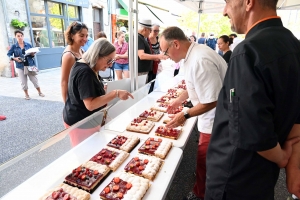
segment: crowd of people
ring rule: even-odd
[[[296,196],[300,197],[300,85],[300,44],[290,31],[283,27],[281,20],[276,13],[276,1],[268,0],[256,1],[252,4],[245,1],[231,0],[226,2],[223,15],[229,17],[233,32],[247,35],[243,41],[238,41],[236,35],[223,35],[216,39],[212,33],[207,39],[203,33],[198,40],[195,36],[187,37],[179,27],[168,27],[158,36],[161,27],[147,19],[140,20],[138,30],[138,75],[148,75],[147,83],[155,79],[159,61],[171,58],[176,64],[182,61],[187,90],[168,106],[167,111],[171,113],[189,97],[194,107],[174,115],[166,126],[172,128],[179,126],[191,117],[198,117],[199,144],[197,149],[196,178],[193,190],[184,199],[191,200],[274,199],[274,188],[278,178],[280,168],[286,168],[287,189]],[[107,40],[105,33],[98,33],[99,39],[92,42],[85,53],[81,48],[88,42],[88,27],[82,22],[73,22],[65,33],[68,45],[62,55],[61,75],[61,85],[62,97],[65,104],[63,111],[63,122],[66,128],[100,110],[115,98],[126,100],[133,97],[130,92],[123,90],[114,90],[108,93],[99,73],[113,66],[118,78],[128,77],[128,45],[123,32],[118,32],[116,41],[112,43]],[[31,47],[22,40],[23,32],[15,32],[18,41],[8,54],[18,65],[19,73],[24,74],[23,69],[26,64],[18,64],[22,51]],[[78,137],[87,137],[99,129],[99,125],[83,129],[71,136],[72,144],[76,145],[80,142]],[[25,98],[29,97],[27,90],[27,78],[21,78]],[[29,76],[41,97],[43,95],[34,76]],[[213,49],[212,40],[222,53],[222,57]],[[31,60],[34,54],[29,55],[27,65],[34,65]]]

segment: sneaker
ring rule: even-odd
[[[182,199],[185,200],[201,200],[201,198],[197,197],[193,192],[189,192],[187,196]]]
[[[0,121],[2,121],[6,119],[6,117],[2,115],[0,115]]]

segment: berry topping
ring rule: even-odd
[[[126,186],[127,189],[129,189],[133,186],[132,185],[131,183],[127,183]]]
[[[119,192],[120,193],[117,193],[118,198],[123,198],[123,193]]]
[[[160,142],[162,142],[162,139],[160,138],[157,140]]]
[[[114,180],[115,183],[119,183],[120,182],[120,178],[119,177],[115,177]]]
[[[99,174],[98,170],[96,170],[92,173],[95,175]]]
[[[119,189],[119,185],[114,185],[113,188],[114,191],[118,191]]]
[[[134,160],[137,161],[139,160],[139,157],[135,157]]]
[[[143,170],[145,168],[143,166],[139,166],[139,170]]]
[[[146,144],[149,145],[150,143],[149,139],[148,141],[147,139]]]
[[[151,141],[154,141],[154,138],[150,138]]]
[[[83,181],[86,177],[86,175],[82,175],[81,178]]]
[[[65,194],[63,198],[63,200],[69,200],[70,199],[70,195],[69,194]]]
[[[110,192],[110,188],[108,187],[107,187],[104,189],[105,193],[109,193]]]
[[[145,159],[144,162],[146,164],[149,162],[148,159]]]
[[[59,193],[56,191],[54,191],[52,194],[52,198],[56,199],[57,197],[58,199]]]

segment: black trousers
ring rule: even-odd
[[[147,82],[145,83],[148,83],[155,79],[156,78],[156,74],[153,73],[153,71],[149,71],[148,73]],[[148,94],[152,92],[154,88],[155,82],[152,82],[149,90]]]

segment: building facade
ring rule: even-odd
[[[110,35],[110,8],[109,1],[103,0],[21,0],[0,0],[0,71],[0,75],[12,78],[13,70],[14,69],[6,55],[7,51],[12,44],[16,42],[14,38],[14,31],[17,30],[10,25],[12,19],[17,19],[20,21],[25,22],[29,25],[24,30],[24,40],[29,43],[34,47],[39,47],[40,51],[36,56],[36,63],[41,70],[60,67],[61,55],[66,45],[64,36],[64,32],[70,23],[74,21],[79,21],[85,23],[89,28],[89,34],[93,39],[99,31],[105,31],[109,37]]]

